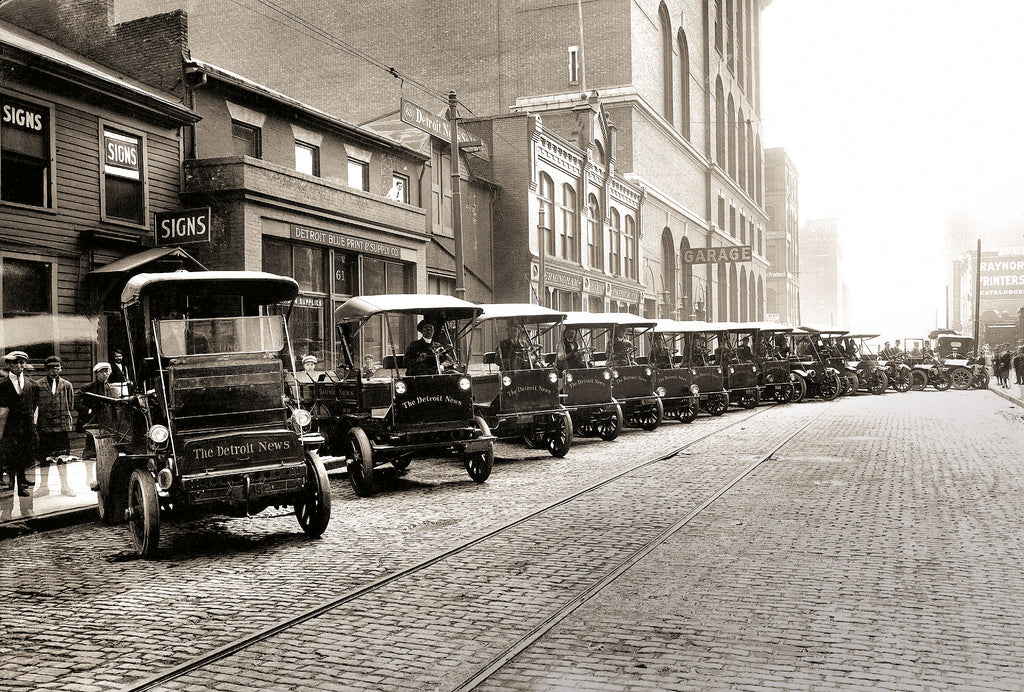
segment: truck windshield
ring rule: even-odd
[[[170,319],[157,321],[156,326],[159,354],[165,357],[174,357],[190,355],[278,353],[283,349],[285,342],[285,331],[282,315],[234,317],[207,319]]]

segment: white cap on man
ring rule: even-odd
[[[316,364],[319,360],[313,355],[307,355],[302,358],[302,364],[311,363]]]
[[[99,362],[94,365],[93,370],[94,373],[104,370],[111,370],[111,365],[107,362]]]

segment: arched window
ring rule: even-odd
[[[544,248],[547,255],[555,255],[555,235],[554,230],[556,223],[553,204],[554,196],[554,186],[552,180],[547,174],[542,172],[539,177],[538,196],[539,208],[541,213],[539,221],[544,225]]]
[[[738,111],[737,134],[738,146],[737,150],[738,168],[738,176],[737,181],[742,189],[748,190],[747,181],[747,151],[745,117],[742,107]]]
[[[599,140],[594,140],[593,147],[592,162],[599,167],[604,167],[606,162],[604,148]]]
[[[622,243],[621,232],[621,222],[619,212],[613,208],[610,211],[610,215],[608,231],[608,264],[607,268],[608,272],[616,276],[621,275],[622,271],[621,264],[621,247]]]
[[[738,320],[739,295],[739,287],[737,279],[736,265],[730,263],[729,268],[729,309],[728,316],[722,316],[727,320]]]
[[[680,242],[679,250],[680,260],[681,292],[680,294],[684,313],[680,315],[679,319],[689,319],[694,310],[694,302],[696,297],[694,293],[693,280],[693,266],[685,262],[683,258],[685,254],[690,248],[690,244],[687,238],[683,237]]]
[[[723,53],[723,15],[722,0],[715,0],[714,4],[715,6],[714,26],[715,38],[715,47],[720,54]]]
[[[588,219],[587,223],[588,231],[587,237],[588,249],[588,258],[589,266],[594,269],[603,269],[602,242],[602,238],[603,218],[600,205],[595,195],[590,195],[588,205]]]
[[[637,258],[638,252],[635,222],[631,215],[625,216],[624,232],[624,271],[626,278],[634,280],[638,279],[638,262]]]
[[[736,110],[733,95],[730,93],[728,97],[727,114],[727,134],[728,138],[727,147],[727,170],[730,176],[735,180],[736,178],[736,154],[737,150],[736,133],[737,126],[736,121]]]
[[[748,306],[749,302],[748,285],[746,269],[743,267],[740,268],[739,289],[739,296],[740,300],[739,311],[739,319],[744,322],[749,320]]]
[[[763,166],[762,168],[763,153],[761,147],[761,142],[759,136],[755,135],[754,153],[755,159],[755,198],[759,203],[763,203]]]
[[[571,262],[579,262],[577,198],[574,188],[568,184],[563,184],[562,189],[562,194],[559,207],[561,216],[561,223],[559,229],[557,255]]]
[[[726,0],[724,28],[726,48],[726,56],[728,68],[735,73],[735,57],[734,26],[735,16],[733,0]]]
[[[662,251],[662,274],[663,290],[661,318],[673,318],[672,312],[676,309],[676,275],[675,248],[670,229],[666,227],[663,231],[661,247]]]
[[[728,321],[729,283],[727,277],[727,267],[724,262],[720,262],[717,267],[718,291],[718,296],[717,315],[714,317],[719,321]]]
[[[758,276],[757,282],[756,305],[756,315],[755,319],[760,321],[765,319],[764,310],[764,286],[762,277]]]
[[[762,229],[758,226],[756,236],[757,234],[757,248],[758,254],[764,255],[763,234]]]
[[[673,58],[671,24],[669,12],[663,1],[659,8],[659,24],[661,39],[661,53],[662,89],[663,93],[662,106],[664,118],[671,123],[673,119]]]
[[[691,134],[690,93],[689,62],[689,56],[688,43],[684,32],[681,28],[678,32],[677,39],[680,56],[679,88],[680,94],[680,133],[689,140]]]
[[[756,199],[756,168],[755,166],[756,150],[752,124],[749,120],[745,122],[745,128],[746,134],[745,139],[747,150],[747,171],[744,184],[747,191],[751,198]]]
[[[716,119],[716,147],[715,151],[716,159],[716,163],[723,169],[727,169],[726,156],[726,116],[724,90],[720,77],[716,79],[715,103]]]

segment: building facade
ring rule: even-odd
[[[799,265],[800,267],[798,171],[783,148],[772,148],[765,151],[765,208],[769,219],[766,234],[766,258],[768,262],[765,315],[766,319],[791,326],[799,326],[801,318]]]
[[[805,220],[799,231],[800,244],[799,257],[801,298],[800,315],[803,323],[813,326],[845,328],[847,319],[845,308],[847,293],[842,273],[842,249],[836,219]]]
[[[763,317],[766,297],[764,168],[760,118],[760,14],[770,0],[597,0],[579,8],[576,3],[540,5],[529,0],[489,1],[464,5],[411,2],[368,3],[285,0],[279,5],[335,38],[321,40],[284,15],[260,13],[230,0],[166,0],[157,6],[188,12],[192,54],[355,122],[377,121],[395,112],[404,97],[438,103],[440,90],[454,89],[472,117],[494,117],[512,112],[541,115],[545,129],[574,144],[579,137],[577,112],[596,95],[607,120],[616,125],[615,170],[643,192],[638,227],[642,304],[647,315],[689,317],[701,314],[710,319],[754,319]],[[154,12],[154,3],[140,0],[112,0],[116,22]],[[612,218],[589,219],[597,236],[584,239],[595,255],[606,256],[604,233]],[[602,140],[586,143],[587,161],[608,161]],[[578,200],[581,220],[592,211],[608,214],[608,207],[590,209],[586,198]],[[737,253],[694,251],[708,248],[750,248]],[[339,48],[359,45],[372,61]],[[274,51],[263,50],[264,36],[275,36]],[[448,83],[426,86],[422,80],[437,75]]]
[[[318,356],[323,367],[335,367],[339,358],[333,315],[336,307],[355,294],[454,292],[456,278],[452,204],[451,157],[449,143],[421,136],[416,147],[354,124],[211,63],[191,57],[189,21],[185,12],[176,11],[121,23],[110,23],[110,0],[87,0],[79,4],[29,0],[0,9],[23,25],[48,34],[152,83],[173,85],[172,97],[187,105],[197,120],[175,133],[175,173],[169,201],[171,211],[210,209],[211,231],[200,243],[184,237],[175,242],[208,269],[268,270],[295,277],[302,291],[289,323],[298,349]],[[469,299],[486,303],[493,298],[492,222],[495,185],[475,173],[465,160],[460,178],[463,206],[465,287]],[[169,54],[153,60],[122,48],[126,39],[167,47]],[[135,250],[157,242],[151,214],[140,218]],[[380,360],[383,354],[378,331],[366,329],[362,351]]]

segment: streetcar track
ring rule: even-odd
[[[125,687],[123,692],[140,692],[152,689],[236,654],[301,624],[314,619],[403,578],[413,575],[472,548],[498,535],[585,496],[641,469],[670,459],[718,434],[744,423],[774,408],[764,407],[685,443],[678,447],[625,469],[581,489],[415,564],[351,590],[327,602],[273,625],[264,628],[144,680]],[[509,660],[597,594],[601,590],[701,512],[775,453],[790,440],[823,415],[823,410],[795,432],[688,514],[621,563],[607,575],[586,591],[572,599],[568,604],[461,684],[457,689],[473,689],[502,666],[489,670],[496,661],[505,657]],[[491,671],[481,677],[481,671],[486,669]]]

